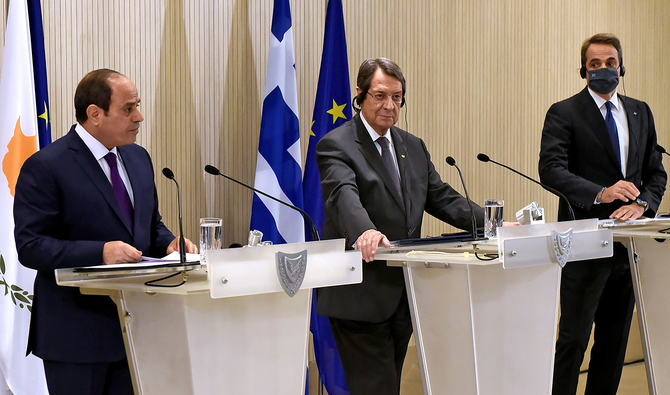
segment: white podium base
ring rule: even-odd
[[[159,279],[170,273],[181,274],[184,265],[157,264],[117,267],[100,266],[85,268],[57,269],[56,274],[58,285],[80,287],[83,293],[110,295],[117,305],[136,394],[147,395],[177,394],[182,395],[203,395],[216,394],[255,395],[259,394],[290,395],[303,394],[305,389],[312,288],[358,283],[362,281],[362,261],[360,251],[344,252],[344,239],[314,242],[211,251],[207,253],[207,267],[190,266],[184,283],[174,287],[165,287],[169,284],[179,284],[180,277],[161,281],[161,287],[146,281]],[[278,277],[277,260],[281,253],[307,252],[307,264],[301,288],[291,297],[285,293]]]
[[[628,247],[629,258],[637,308],[641,339],[643,344],[647,377],[650,395],[661,395],[670,393],[670,339],[667,328],[670,321],[670,288],[667,283],[670,276],[670,266],[667,261],[670,254],[670,242],[669,238],[670,220],[666,218],[658,218],[623,222],[601,221],[603,227],[610,227],[614,230],[615,240],[621,242]]]
[[[571,242],[571,254],[562,256],[567,261],[612,256],[612,230],[598,230],[597,220],[578,221],[499,228],[499,240],[423,244],[419,246],[393,248],[379,251],[376,258],[387,260],[389,266],[403,266],[415,333],[425,394],[490,395],[551,395],[558,312],[561,269],[554,245],[555,232],[564,233]],[[476,259],[475,255],[496,254],[496,259]]]
[[[629,248],[629,256],[630,260],[642,341],[644,346],[646,368],[650,394],[670,394],[670,339],[668,335],[668,324],[670,320],[670,309],[667,304],[670,299],[670,289],[667,282],[670,277],[670,266],[667,261],[670,254],[670,240],[665,239],[662,243],[650,238],[635,238],[626,243]]]
[[[146,395],[178,394],[182,395],[237,394],[281,394],[292,395],[304,393],[309,324],[308,318],[311,305],[311,290],[301,290],[292,299],[282,293],[272,293],[233,298],[213,299],[207,294],[185,295],[160,294],[150,295],[145,293],[122,291],[121,302],[130,316],[125,319],[129,352],[132,356],[139,394]]]
[[[493,395],[550,394],[553,366],[560,273],[559,265],[546,265],[507,270],[499,263],[495,265],[451,265],[448,269],[410,268],[405,269],[415,327],[415,334],[426,394]],[[439,369],[427,369],[424,367],[439,367]]]

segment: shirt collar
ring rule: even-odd
[[[598,108],[600,108],[604,105],[607,100],[604,99],[595,92],[589,87],[588,89],[589,93],[594,100]],[[618,95],[616,91],[615,91],[613,95],[610,99],[609,101],[610,101],[616,110],[620,109],[620,107]]]
[[[366,120],[361,111],[360,116],[360,117],[363,123],[373,142],[376,142],[377,139],[381,137],[386,137],[389,141],[391,145],[392,146],[393,146],[393,142],[388,130],[383,134],[385,135],[379,135],[369,124]]]
[[[94,156],[96,160],[100,160],[106,156],[110,152],[111,152],[118,156],[117,151],[117,147],[113,147],[110,151],[99,141],[88,132],[81,124],[77,123],[75,127],[75,130]]]

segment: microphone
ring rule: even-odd
[[[458,171],[468,204],[470,210],[472,227],[472,234],[473,240],[477,240],[477,232],[476,219],[470,198],[463,178],[462,173],[456,162],[454,158],[449,155],[446,159],[446,163],[456,168]]]
[[[227,179],[245,187],[253,191],[271,199],[288,207],[301,213],[309,222],[311,226],[311,230],[312,236],[315,241],[320,241],[320,237],[318,233],[317,229],[311,217],[303,210],[293,205],[289,204],[266,193],[248,185],[226,175],[220,172],[219,169],[211,165],[206,165],[204,169],[207,173],[214,175],[219,175]]]
[[[177,188],[178,200],[179,222],[180,238],[179,242],[180,256],[180,263],[186,263],[186,253],[185,240],[183,230],[182,211],[181,196],[180,187],[175,178],[173,171],[166,167],[162,171],[163,175],[167,178],[171,180],[176,184]]]
[[[491,162],[495,164],[505,168],[535,183],[541,186],[545,189],[563,199],[567,204],[569,210],[570,216],[573,221],[576,219],[573,210],[569,201],[562,193],[550,187],[545,184],[530,177],[510,167],[503,164],[490,159],[488,155],[481,153],[477,154],[477,159],[482,162]]]
[[[656,150],[662,154],[666,154],[666,155],[670,156],[670,153],[667,152],[665,148],[660,145],[657,144],[655,148]]]

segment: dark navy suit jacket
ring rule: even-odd
[[[353,119],[325,135],[317,144],[316,157],[320,172],[326,216],[323,232],[324,239],[346,238],[346,246],[351,246],[365,230],[375,228],[392,240],[420,237],[424,211],[461,229],[471,229],[471,213],[466,199],[450,186],[442,181],[433,164],[423,141],[401,129],[392,126],[390,133],[393,139],[401,181],[403,196],[398,193],[375,145],[358,114]],[[386,261],[374,261],[363,265],[363,280],[361,284],[322,288],[317,291],[318,313],[335,318],[378,323],[388,319],[397,308],[405,286],[402,267],[387,267]],[[473,203],[478,225],[483,226],[483,209]]]
[[[603,116],[590,94],[587,87],[572,97],[552,105],[547,113],[543,129],[539,165],[539,174],[542,182],[563,193],[572,204],[576,219],[596,218],[606,219],[618,208],[628,203],[619,200],[606,204],[594,204],[595,198],[603,187],[608,187],[623,179],[632,183],[640,190],[639,198],[649,203],[649,211],[645,214],[652,217],[657,210],[665,190],[667,178],[660,153],[656,150],[657,138],[652,112],[646,103],[632,98],[619,95],[627,116],[629,131],[629,147],[628,160],[625,179],[620,169]],[[560,201],[558,216],[560,220],[570,220],[566,202]]]
[[[108,241],[120,240],[134,246],[146,256],[163,256],[174,236],[161,221],[151,159],[146,149],[134,144],[117,148],[125,166],[134,194],[134,233],[124,221],[111,185],[100,166],[73,126],[68,134],[31,156],[24,164],[17,182],[14,207],[15,237],[19,260],[26,267],[37,270],[28,346],[28,350],[44,360],[84,363],[111,362],[123,359],[125,352],[116,306],[108,296],[82,295],[78,288],[56,286],[53,269],[103,264],[103,246]]]

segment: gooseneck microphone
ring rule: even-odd
[[[481,153],[477,154],[477,159],[482,162],[491,162],[502,167],[507,169],[537,184],[543,187],[543,188],[556,195],[567,203],[571,219],[574,221],[576,219],[573,210],[569,201],[562,193],[552,188],[547,185],[528,176],[508,166],[490,159],[488,155]]]
[[[467,190],[462,173],[456,162],[454,158],[449,155],[446,159],[446,163],[456,168],[459,174],[462,185],[464,189],[466,199],[468,203],[469,208],[471,217],[472,233],[473,240],[477,240],[477,231],[476,218],[473,207],[472,208],[472,203]]]
[[[214,175],[218,175],[245,187],[255,192],[260,194],[301,213],[309,222],[311,226],[311,230],[312,236],[315,241],[320,241],[320,237],[318,233],[317,229],[311,217],[303,210],[295,206],[285,202],[270,195],[233,178],[226,175],[220,172],[219,169],[211,165],[206,165],[204,169],[207,173]]]
[[[184,234],[183,229],[182,212],[182,208],[180,187],[174,176],[174,174],[169,168],[165,167],[162,171],[163,175],[167,178],[171,180],[175,183],[177,187],[178,201],[179,223],[180,237],[179,243],[180,255],[180,263],[186,263],[186,251]]]
[[[666,154],[666,155],[670,156],[670,153],[667,152],[665,148],[660,145],[657,144],[655,148],[656,150],[662,154]]]

